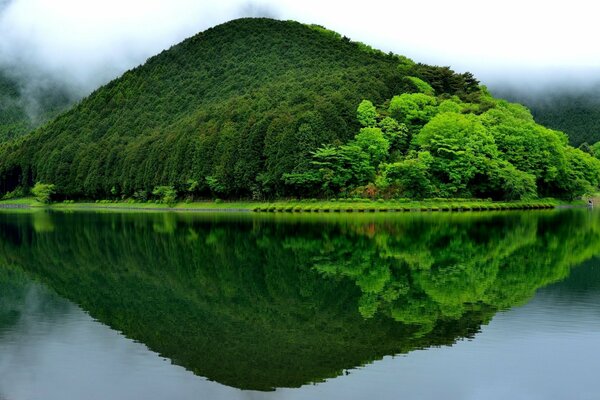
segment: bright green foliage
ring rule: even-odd
[[[396,191],[399,197],[406,197],[420,199],[433,197],[435,190],[430,172],[430,168],[433,158],[428,152],[420,152],[416,158],[408,158],[404,161],[382,165],[379,186],[381,187],[383,183],[385,189]]]
[[[390,103],[388,111],[393,118],[408,125],[417,125],[421,126],[428,122],[433,117],[437,111],[436,106],[437,102],[435,97],[420,93],[410,94],[406,93],[399,96],[394,96]]]
[[[455,113],[459,113],[463,110],[463,106],[461,104],[460,100],[450,99],[448,99],[441,102],[438,107],[438,112],[441,113],[451,112]]]
[[[17,187],[16,189],[11,192],[6,193],[1,199],[4,200],[9,200],[22,198],[26,196],[27,195],[27,191],[23,188],[21,187]]]
[[[592,194],[596,193],[600,184],[600,164],[596,158],[580,150],[568,147],[566,150],[567,170],[565,179],[559,183],[560,188],[566,193],[570,194],[571,199],[586,194]]]
[[[600,85],[597,81],[591,85],[589,81],[584,85],[577,83],[572,84],[568,82],[566,84],[560,83],[555,87],[546,87],[545,90],[533,91],[522,88],[494,87],[494,94],[505,99],[526,105],[531,111],[537,122],[552,129],[563,131],[568,135],[570,143],[574,146],[578,146],[584,142],[593,143],[600,141]]]
[[[417,92],[433,96],[435,93],[434,89],[426,82],[416,77],[409,76],[405,78],[416,88]]]
[[[550,195],[558,193],[566,194],[566,188],[561,187],[567,174],[568,166],[565,150],[567,146],[567,138],[563,133],[551,130],[535,123],[529,113],[521,106],[501,103],[498,108],[490,110],[481,116],[482,120],[494,137],[497,145],[504,158],[518,169],[530,173],[535,176],[538,187],[544,195]]]
[[[495,100],[483,91],[479,97],[480,103],[463,103],[457,96],[438,102],[435,97],[422,94],[402,94],[391,99],[387,117],[383,111],[377,118],[379,128],[363,128],[351,143],[356,144],[368,155],[368,165],[378,174],[368,182],[353,186],[347,178],[342,185],[328,187],[330,193],[341,195],[348,192],[368,197],[424,198],[429,197],[477,197],[507,200],[531,199],[539,195],[572,198],[596,191],[600,183],[600,161],[584,151],[570,147],[564,134],[536,124],[528,110],[523,106]],[[315,183],[320,181],[324,176],[309,172]],[[339,153],[340,149],[331,147],[330,151]],[[410,125],[410,130],[398,119]],[[340,165],[340,174],[345,167]]]
[[[30,190],[38,202],[45,203],[45,204],[50,203],[51,200],[56,191],[55,189],[55,185],[51,184],[46,184],[39,182],[34,185],[34,187]]]
[[[409,75],[414,71],[417,66],[417,64],[411,59],[407,57],[401,55],[397,57],[399,61],[398,68],[399,72],[403,75]]]
[[[390,153],[402,154],[407,150],[409,142],[409,131],[405,124],[401,124],[393,118],[389,117],[385,117],[380,121],[378,125],[383,132],[385,138],[390,143]]]
[[[507,200],[518,200],[535,198],[537,194],[536,177],[529,173],[521,171],[508,162],[504,161],[490,161],[488,164],[487,178],[490,182],[480,188],[480,195],[488,194],[490,197]]]
[[[382,162],[387,158],[390,147],[390,144],[384,135],[383,131],[379,128],[362,128],[355,137],[354,141],[358,147],[359,147],[370,156],[370,161],[374,166]]]
[[[164,204],[171,205],[175,205],[177,197],[177,192],[173,186],[157,186],[152,193],[154,196],[158,197],[160,201]]]
[[[357,111],[357,118],[361,125],[365,127],[374,127],[377,122],[376,117],[377,119],[377,111],[373,103],[367,100],[363,100],[359,105]]]
[[[597,142],[590,146],[591,152],[591,153],[595,158],[600,159],[600,142]]]
[[[493,137],[484,127],[477,116],[451,113],[443,113],[436,116],[426,125],[414,139],[419,148],[432,154],[434,158],[431,168],[432,173],[437,176],[440,182],[439,188],[441,196],[450,197],[468,193],[473,190],[478,191],[479,188],[473,188],[473,181],[482,175],[487,175],[489,166],[488,160],[497,159],[498,153]]]

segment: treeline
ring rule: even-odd
[[[534,124],[527,110],[492,99],[470,73],[457,74],[449,68],[417,64],[405,57],[384,53],[317,26],[266,19],[240,19],[205,31],[162,53],[100,89],[71,110],[30,135],[0,146],[0,195],[32,187],[37,183],[54,185],[56,199],[152,198],[158,192],[193,198],[207,197],[269,199],[293,196],[310,196],[463,197],[521,198],[542,195],[571,197],[597,187],[597,162],[566,146],[565,136]],[[368,122],[356,118],[356,108],[364,98],[373,102],[365,112],[373,114]],[[382,148],[369,150],[373,139]],[[447,133],[448,143],[436,143]],[[316,183],[325,178],[326,188]]]
[[[407,73],[440,76],[436,82],[461,96],[469,91],[461,82],[462,76],[444,68],[416,65],[401,57],[385,54],[337,36],[329,31],[292,22],[283,22],[264,19],[242,19],[208,30],[159,55],[95,92],[70,111],[26,138],[3,146],[0,150],[0,193],[10,192],[19,186],[31,187],[36,182],[55,184],[58,197],[79,198],[105,198],[117,196],[150,195],[157,186],[172,186],[181,194],[188,186],[188,182],[196,182],[194,196],[269,198],[290,194],[282,176],[310,163],[310,152],[327,143],[346,143],[360,126],[355,117],[356,105],[365,97],[380,103],[395,94],[413,91],[415,86],[404,79]]]
[[[357,118],[363,126],[353,139],[344,145],[322,147],[311,153],[311,166],[306,170],[285,175],[286,183],[296,188],[298,194],[313,195],[324,193],[330,196],[404,198],[471,197],[513,200],[552,196],[571,198],[596,191],[600,183],[600,160],[585,152],[567,145],[567,135],[546,128],[536,123],[528,110],[523,106],[494,99],[484,91],[478,93],[477,103],[467,103],[455,96],[434,96],[435,90],[420,78],[408,77],[422,93],[403,94],[394,97],[377,108],[370,101],[364,100],[358,107]],[[600,146],[590,148],[600,153]]]

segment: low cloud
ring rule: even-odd
[[[507,0],[502,3],[491,3],[472,0],[453,2],[442,0],[425,0],[417,2],[391,2],[380,0],[367,2],[307,0],[301,2],[289,0],[244,1],[236,0],[214,2],[191,0],[52,0],[0,0],[0,69],[18,81],[31,111],[35,113],[36,97],[45,90],[57,88],[74,98],[79,98],[157,53],[200,31],[235,18],[246,16],[263,16],[321,24],[359,41],[427,63],[451,66],[458,71],[472,71],[483,82],[493,87],[510,85],[527,90],[536,90],[559,83],[573,87],[585,87],[600,76],[600,52],[593,42],[599,34],[593,4],[584,0],[572,0],[569,4],[548,2],[542,5],[520,0]]]

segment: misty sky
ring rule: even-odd
[[[510,81],[538,85],[567,78],[582,83],[591,75],[600,77],[600,49],[595,42],[600,35],[595,2],[582,0],[556,1],[504,0],[500,1],[462,0],[363,1],[291,0],[266,1],[226,0],[213,1],[179,0],[0,0],[0,66],[8,68],[30,86],[58,81],[81,96],[130,68],[142,63],[149,57],[208,27],[242,16],[268,16],[324,25],[345,35],[383,50],[405,55],[422,62],[450,66],[459,71],[471,70],[485,83]]]

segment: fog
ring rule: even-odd
[[[585,89],[600,76],[600,49],[593,42],[599,35],[594,2],[575,0],[569,2],[512,0],[491,3],[474,0],[460,0],[449,2],[444,0],[400,1],[395,2],[376,0],[365,2],[333,0],[273,1],[221,0],[217,2],[190,0],[0,0],[0,69],[18,81],[31,109],[35,111],[35,97],[40,91],[56,88],[66,91],[75,98],[81,97],[159,52],[200,31],[235,18],[246,16],[264,16],[320,24],[380,49],[405,55],[422,62],[451,66],[458,71],[471,71],[484,83],[494,87],[513,87],[530,93],[558,85]]]

